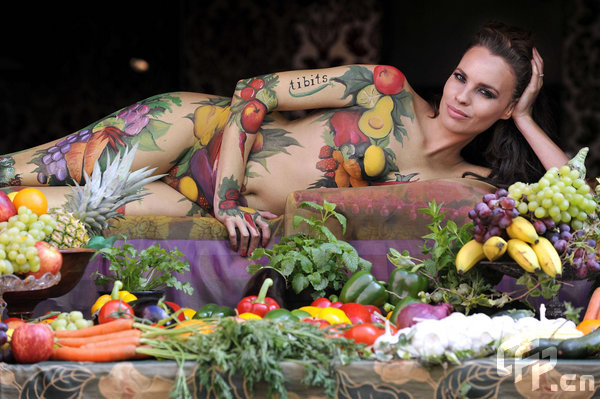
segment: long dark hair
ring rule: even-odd
[[[484,166],[491,169],[489,176],[484,177],[468,171],[465,175],[470,175],[498,186],[505,187],[517,181],[529,182],[536,181],[545,173],[545,169],[511,118],[504,120],[499,120],[487,130],[480,134],[461,150],[461,156],[469,163]],[[466,50],[476,46],[486,47],[492,54],[502,57],[513,69],[516,80],[516,85],[513,94],[513,100],[517,100],[521,96],[531,79],[531,63],[533,48],[533,43],[530,32],[496,22],[489,22],[482,26],[474,36]],[[541,128],[554,140],[555,124],[551,117],[550,108],[544,90],[541,90],[533,107],[532,116]]]

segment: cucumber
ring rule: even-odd
[[[600,353],[600,329],[597,329],[581,337],[563,340],[558,346],[558,358],[581,359],[591,357]]]
[[[549,348],[556,348],[557,350],[559,344],[565,340],[559,339],[543,339],[541,338],[533,340],[527,352],[523,354],[522,358],[527,358],[531,356],[541,354],[545,350]]]
[[[507,316],[511,317],[515,321],[525,317],[532,317],[535,315],[533,311],[526,309],[508,309],[510,310],[506,310],[500,311],[492,315],[492,317],[503,316]]]

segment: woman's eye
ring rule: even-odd
[[[496,97],[493,93],[486,89],[480,89],[479,91],[484,97],[489,98],[491,99]]]
[[[465,82],[466,80],[465,78],[461,73],[455,72],[454,75],[456,79],[462,82]]]

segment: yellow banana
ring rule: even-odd
[[[542,270],[549,276],[554,278],[554,277],[562,275],[562,262],[558,253],[555,248],[549,240],[541,236],[539,239],[538,243],[531,245],[537,257]]]
[[[459,274],[465,273],[478,263],[480,261],[485,258],[483,251],[483,244],[473,239],[461,247],[456,257],[456,267]]]
[[[518,239],[526,242],[532,244],[538,241],[539,237],[535,228],[532,223],[528,220],[521,216],[517,216],[517,217],[513,219],[511,224],[506,228],[506,232],[507,232],[510,238]]]
[[[540,269],[540,266],[536,255],[532,247],[526,242],[519,239],[512,238],[508,240],[507,245],[507,249],[508,253],[512,259],[516,261],[525,271],[532,273]]]
[[[498,236],[491,236],[483,245],[483,251],[488,260],[493,261],[499,258],[506,252],[507,248],[507,243],[502,237]]]

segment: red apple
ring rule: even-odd
[[[256,91],[258,91],[262,89],[265,85],[265,83],[263,79],[259,78],[254,78],[249,84],[249,86],[253,87]]]
[[[373,76],[376,89],[381,93],[387,95],[391,95],[396,94],[402,91],[405,78],[402,72],[393,66],[383,65],[379,65],[374,68]]]
[[[255,99],[248,102],[242,112],[241,119],[241,123],[244,130],[248,133],[253,133],[257,132],[261,125],[263,121],[266,114],[266,106],[260,101]]]
[[[39,271],[35,272],[30,272],[26,275],[32,275],[38,279],[42,277],[45,273],[49,272],[53,274],[57,274],[60,270],[62,265],[62,255],[58,249],[54,246],[44,241],[39,241],[34,245],[38,250],[38,256],[40,259],[40,267]]]
[[[10,199],[8,195],[2,191],[0,191],[0,222],[6,221],[12,216],[16,215],[17,211],[13,203]]]
[[[256,93],[256,91],[253,87],[249,86],[248,86],[244,88],[243,88],[240,93],[240,97],[245,100],[250,100],[254,98]]]
[[[12,335],[11,347],[15,358],[18,363],[35,363],[48,360],[52,354],[54,343],[54,335],[50,326],[46,323],[23,323],[16,328]]]

